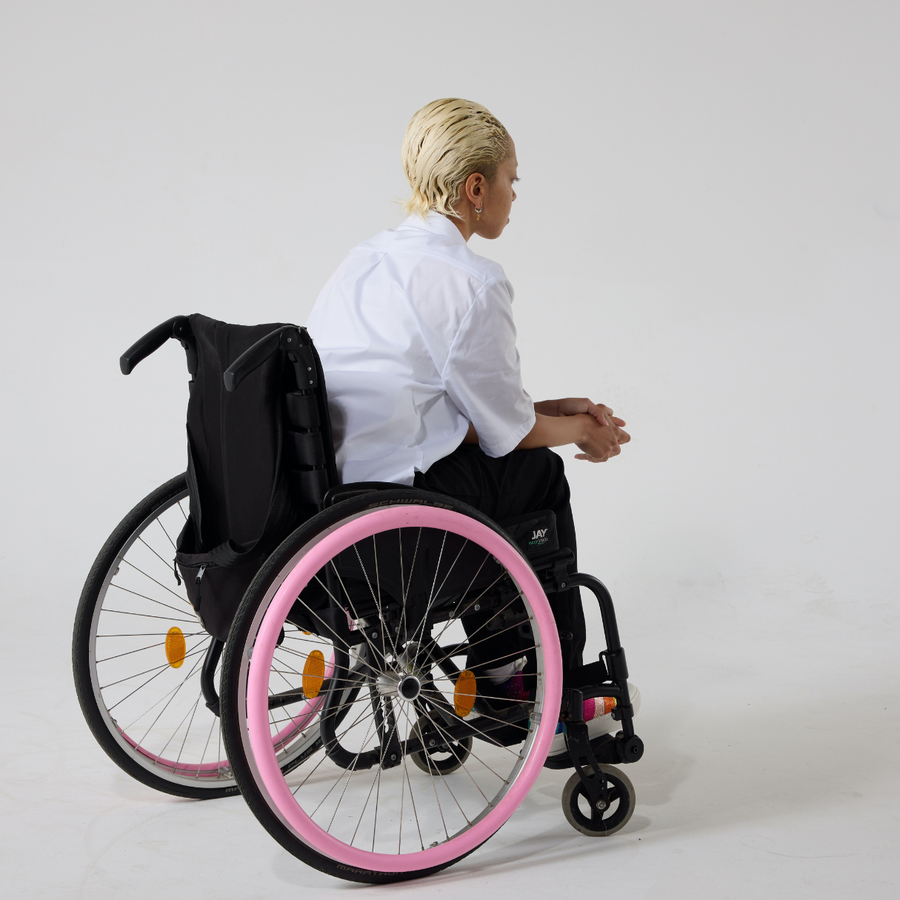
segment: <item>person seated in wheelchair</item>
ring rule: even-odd
[[[390,481],[446,495],[468,504],[500,523],[545,509],[555,513],[559,545],[576,552],[576,537],[563,461],[551,448],[575,444],[577,459],[594,463],[609,461],[631,438],[610,408],[586,398],[567,398],[534,402],[523,386],[512,311],[513,289],[501,266],[472,252],[467,243],[473,234],[493,241],[504,232],[516,197],[517,163],[515,143],[503,125],[485,107],[459,98],[432,101],[413,116],[402,144],[402,162],[413,194],[404,207],[409,216],[398,228],[383,232],[353,249],[321,291],[306,325],[325,368],[338,469],[343,482]],[[577,587],[548,596],[560,636],[564,671],[579,668],[583,661],[585,622]],[[477,674],[514,699],[523,688],[515,645],[498,637]],[[614,730],[615,723],[598,710],[591,729],[596,734]],[[596,714],[592,700],[585,720]]]

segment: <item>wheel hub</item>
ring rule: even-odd
[[[398,693],[404,699],[411,702],[417,698],[421,692],[421,683],[418,677],[410,674],[402,678],[398,685]]]
[[[395,696],[408,702],[416,700],[422,692],[422,682],[419,676],[414,674],[402,674],[394,672],[384,672],[376,680],[377,689],[382,696]]]

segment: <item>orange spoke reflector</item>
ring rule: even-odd
[[[473,708],[476,696],[476,678],[473,672],[469,670],[463,670],[457,680],[454,691],[454,708],[457,715],[461,717],[465,717],[469,715]]]
[[[314,650],[309,655],[304,666],[302,683],[303,691],[307,698],[313,698],[317,697],[323,685],[325,673],[325,662],[323,653],[318,650]]]
[[[180,668],[184,661],[186,654],[186,642],[182,631],[178,626],[174,626],[168,630],[165,642],[165,650],[167,661],[172,668]]]

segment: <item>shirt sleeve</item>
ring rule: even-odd
[[[505,278],[495,277],[484,284],[462,322],[451,347],[442,375],[446,392],[474,426],[482,449],[488,456],[499,457],[511,452],[530,431],[535,423],[534,403],[522,386],[519,353],[516,348],[516,330],[512,314],[512,287]]]

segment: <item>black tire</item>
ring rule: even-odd
[[[462,503],[417,491],[398,489],[355,497],[324,511],[296,531],[274,552],[252,583],[236,616],[223,659],[222,698],[224,736],[236,778],[248,805],[266,829],[290,853],[323,872],[355,882],[384,883],[421,877],[443,869],[474,851],[509,816],[541,768],[557,719],[561,681],[558,639],[547,600],[525,559],[494,524]],[[474,713],[457,713],[452,698],[459,669],[451,657],[465,658],[484,637],[467,636],[460,621],[475,609],[485,621],[485,635],[498,623],[523,635],[532,661],[533,699],[516,703],[479,686]],[[311,702],[298,688],[315,652],[320,673],[323,658],[332,669],[317,683],[321,742],[306,755],[289,780],[278,776],[267,747],[292,714],[288,699]],[[443,774],[433,766],[407,767],[408,758],[424,752],[415,732],[422,716],[447,744],[471,745],[471,732],[480,738],[475,749],[453,761],[463,772]],[[518,729],[517,747],[494,737],[499,715],[506,731]],[[418,555],[421,533],[432,530],[444,539]],[[451,589],[453,566],[464,575],[467,591]],[[422,583],[432,586],[427,601],[412,598]],[[293,674],[284,666],[285,652],[293,652]],[[424,810],[435,798],[441,813]],[[351,686],[359,694],[353,701],[344,699]],[[342,727],[330,726],[331,717],[345,719]],[[474,534],[459,539],[456,526]],[[426,572],[415,579],[417,559]],[[330,582],[323,575],[328,568],[336,574]],[[464,517],[479,524],[458,525]]]
[[[138,781],[161,792],[187,798],[212,799],[239,792],[226,757],[217,716],[206,707],[200,688],[200,671],[211,638],[198,621],[174,567],[175,541],[187,517],[185,475],[178,475],[152,492],[125,517],[104,545],[92,567],[81,594],[74,625],[72,655],[75,688],[84,717],[99,744],[117,765]]]

